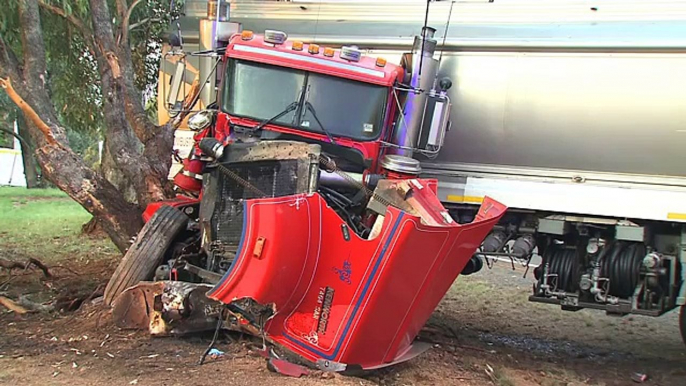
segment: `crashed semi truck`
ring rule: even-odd
[[[353,368],[372,369],[408,359],[423,350],[414,337],[458,275],[478,272],[487,263],[502,259],[527,266],[536,262],[531,275],[534,284],[529,300],[561,306],[564,310],[597,309],[616,315],[635,314],[657,316],[681,307],[681,332],[686,336],[686,180],[684,144],[686,133],[686,77],[681,69],[686,63],[686,6],[677,1],[639,2],[603,2],[599,8],[580,1],[544,2],[363,2],[185,1],[185,15],[172,25],[173,35],[160,69],[160,121],[180,115],[189,99],[196,107],[187,120],[187,130],[179,130],[179,170],[172,173],[180,195],[174,200],[150,205],[144,214],[146,224],[108,284],[104,300],[113,304],[119,325],[145,327],[157,335],[212,328],[218,319],[254,334],[325,370],[341,371]]]

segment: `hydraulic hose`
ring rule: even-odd
[[[557,275],[557,289],[569,292],[573,292],[577,290],[578,282],[576,275],[578,263],[577,258],[576,249],[572,249],[559,247],[550,247],[545,254],[545,260],[549,266],[549,274]]]
[[[609,279],[610,283],[608,293],[613,296],[624,298],[631,297],[638,283],[641,265],[647,249],[643,243],[634,243],[619,241],[607,246],[610,251],[602,263],[601,276]]]

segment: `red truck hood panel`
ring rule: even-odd
[[[358,365],[365,369],[377,368],[404,359],[413,354],[412,342],[433,311],[487,234],[504,213],[506,206],[486,198],[474,223],[459,225],[427,226],[418,218],[393,207],[388,207],[382,230],[376,238],[369,240],[359,238],[327,204],[318,194],[312,194],[245,201],[245,218],[242,238],[233,266],[207,296],[226,304],[238,299],[250,298],[264,305],[272,305],[275,313],[265,326],[265,333],[269,339],[322,366],[334,369],[347,365]]]

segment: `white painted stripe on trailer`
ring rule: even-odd
[[[677,187],[662,187],[646,185],[631,185],[615,186],[607,184],[539,181],[533,180],[519,180],[510,178],[467,177],[464,182],[439,182],[439,197],[447,201],[460,202],[458,197],[467,197],[471,198],[489,196],[512,208],[620,218],[639,219],[686,222],[686,189]]]

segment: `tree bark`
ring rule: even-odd
[[[100,171],[107,180],[114,185],[123,196],[125,200],[131,203],[137,203],[137,196],[134,188],[131,182],[118,167],[111,152],[110,154],[107,137],[105,138],[100,166]]]
[[[38,149],[37,156],[45,174],[57,186],[85,208],[89,212],[102,221],[103,228],[120,251],[124,252],[128,248],[130,239],[137,234],[138,230],[142,227],[142,221],[138,207],[125,201],[120,192],[101,175],[86,167],[78,155],[69,149],[58,146],[45,146]]]
[[[17,114],[18,135],[25,140],[20,141],[24,171],[26,181],[26,185],[28,189],[38,188],[42,187],[40,180],[39,182],[37,163],[34,157],[34,149],[29,131],[28,130],[26,122],[22,114]]]

